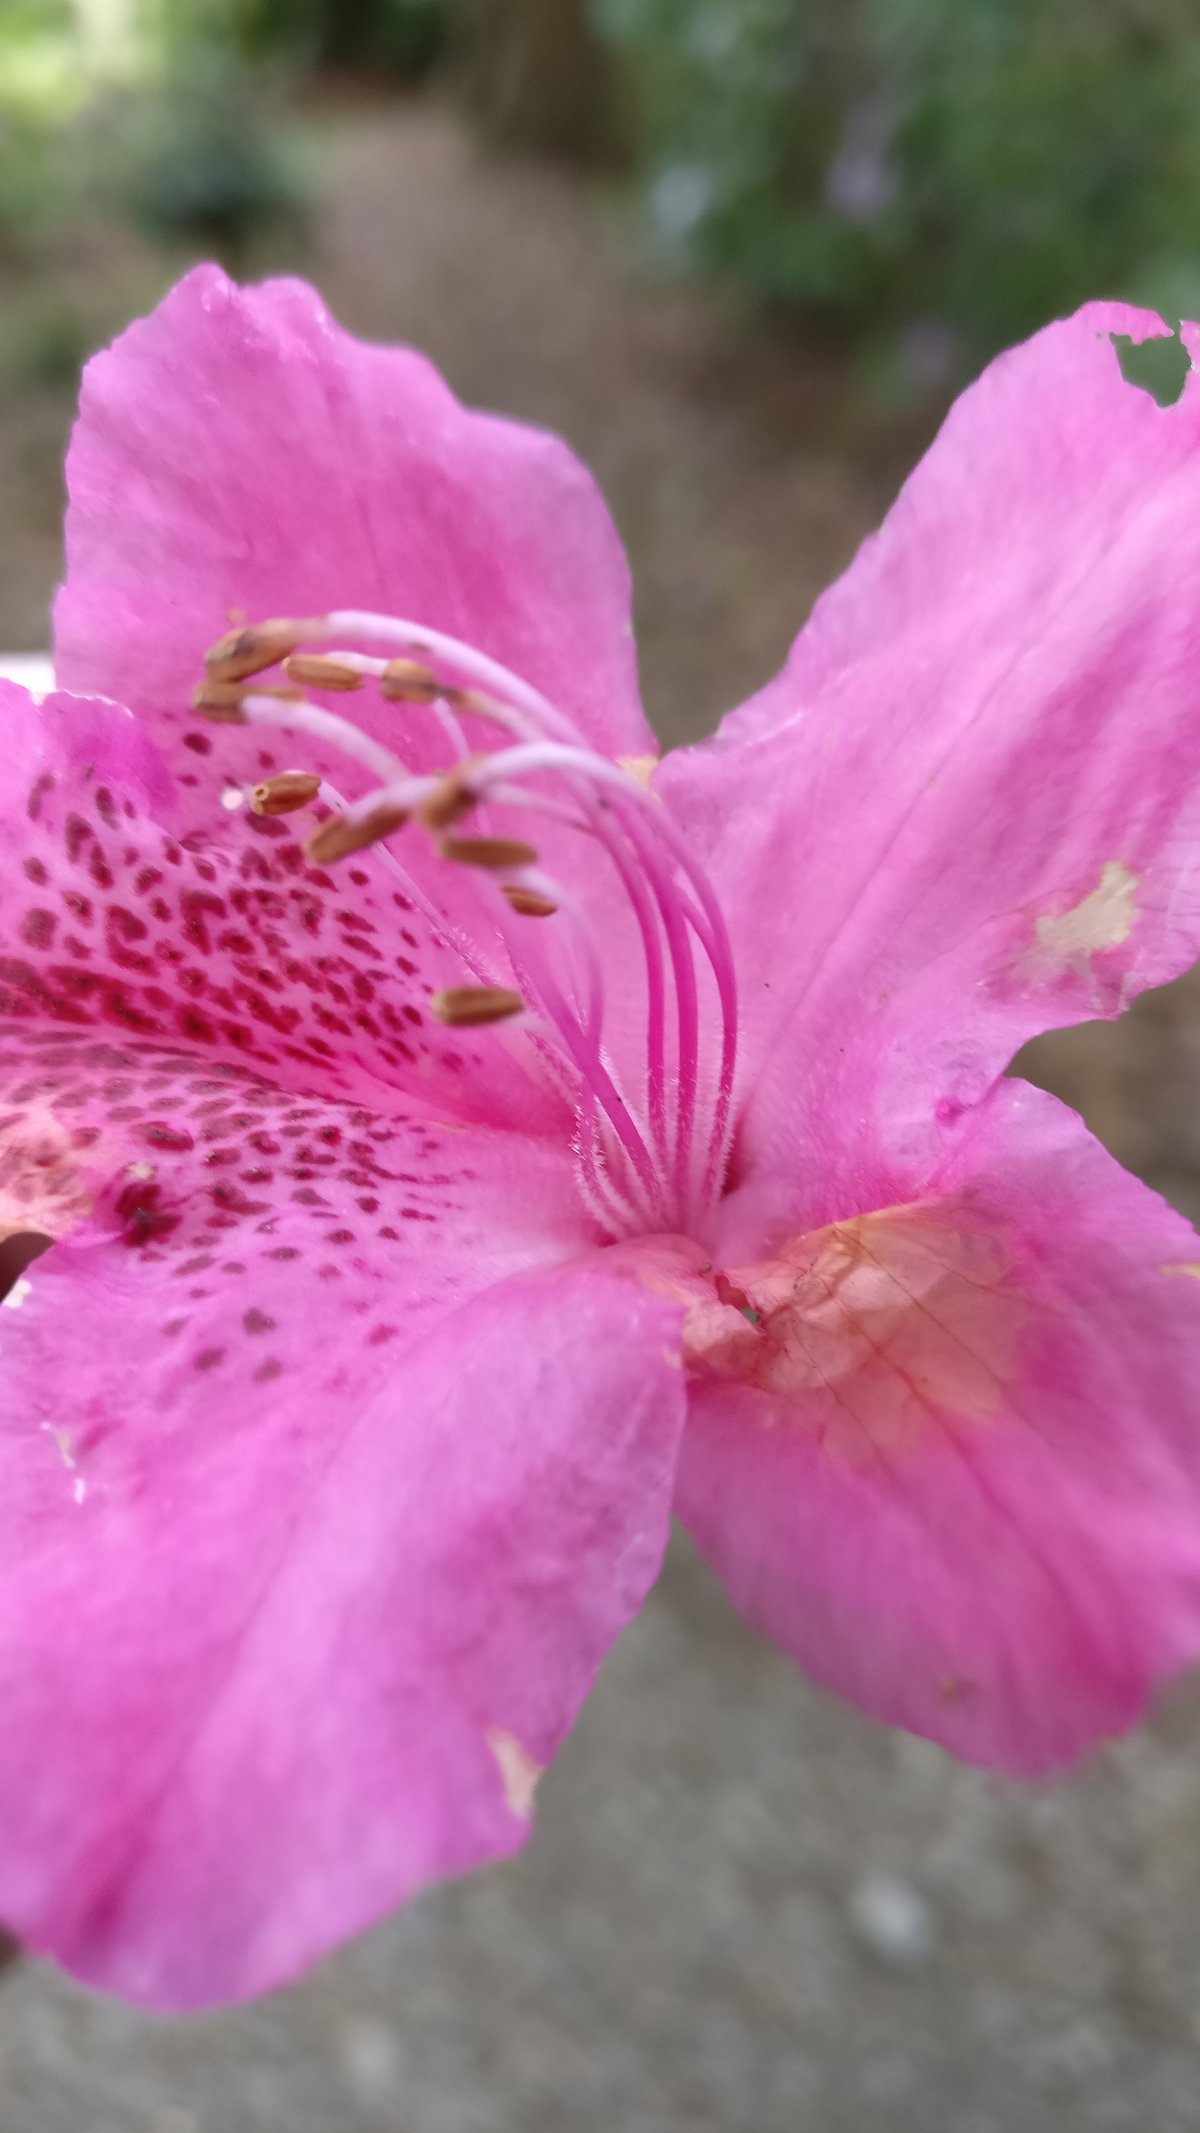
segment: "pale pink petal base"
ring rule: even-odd
[[[814,1676],[880,1718],[941,1742],[961,1757],[1019,1775],[1047,1771],[1133,1723],[1152,1688],[1200,1650],[1200,1438],[1194,1425],[1200,1372],[1200,1246],[1189,1226],[1116,1166],[1070,1113],[1036,1090],[1006,1082],[962,1131],[956,1150],[916,1205],[844,1225],[796,1249],[785,1282],[745,1274],[764,1315],[757,1329],[730,1310],[724,1348],[705,1327],[690,1404],[677,1507],[739,1607]]]

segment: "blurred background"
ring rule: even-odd
[[[875,522],[960,383],[998,348],[1093,294],[1149,301],[1171,319],[1200,313],[1200,0],[0,0],[0,648],[41,649],[60,561],[61,459],[83,359],[200,255],[251,278],[283,267],[310,275],[351,329],[427,347],[463,398],[558,427],[598,470],[634,559],[647,701],[667,740],[693,737],[773,672],[816,594]],[[19,1962],[0,1986],[0,2133],[631,2133],[864,2133],[885,2125],[949,2133],[1196,2133],[1200,2125],[1200,1693],[1184,1685],[1144,1731],[1065,1785],[1015,1793],[821,1698],[738,1623],[682,1541],[649,1610],[620,1648],[542,1797],[538,1838],[522,1861],[423,1901],[294,1989],[257,2008],[185,2024],[149,2021]],[[1079,1107],[1120,1158],[1200,1218],[1200,990],[1189,979],[1145,1001],[1126,1021],[1044,1040],[1021,1064]],[[1182,383],[1170,345],[1138,377],[1164,402]]]

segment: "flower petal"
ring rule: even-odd
[[[128,702],[172,753],[195,723],[186,713],[206,648],[227,631],[232,613],[256,620],[350,609],[392,612],[468,640],[559,702],[606,753],[640,755],[652,746],[638,700],[627,564],[592,479],[556,437],[461,407],[429,363],[413,351],[361,344],[334,323],[312,290],[291,280],[240,290],[212,266],[195,270],[159,306],[89,365],[68,464],[68,579],[56,607],[57,669],[62,685]],[[370,703],[367,692],[351,700],[354,715],[418,763],[429,713]],[[240,736],[221,761],[236,765]],[[336,764],[353,791],[362,781]]]
[[[903,1155],[927,1140],[935,1104],[953,1119],[1036,1030],[1119,1012],[1137,991],[1178,974],[1200,949],[1200,892],[1194,865],[1200,828],[1200,621],[1191,589],[1200,570],[1200,379],[1193,372],[1179,405],[1164,409],[1123,379],[1109,334],[1161,331],[1150,316],[1094,305],[999,359],[958,403],[881,530],[818,606],[782,677],[729,722],[715,742],[668,759],[657,780],[713,872],[736,937],[746,1015],[743,1152],[769,1172],[813,1172],[806,1150],[833,1142],[828,1205],[805,1205],[806,1222],[834,1215],[872,1146]]]
[[[741,1609],[819,1680],[881,1718],[938,1741],[966,1759],[1018,1774],[1047,1770],[1134,1722],[1152,1686],[1200,1652],[1200,1240],[1176,1214],[1117,1167],[1062,1105],[1021,1083],[1004,1082],[964,1129],[943,1170],[913,1204],[836,1226],[793,1245],[787,1305],[753,1329],[734,1311],[724,1315],[760,1363],[722,1343],[697,1359],[677,1507]]]
[[[214,1229],[208,1195],[181,1156],[154,1207],[174,1228],[115,1221],[113,1197],[30,1269],[0,1319],[0,1918],[89,1981],[153,2005],[184,2007],[243,1997],[276,1984],[430,1880],[512,1852],[527,1836],[531,1785],[568,1730],[606,1649],[639,1605],[661,1559],[683,1402],[675,1310],[608,1276],[594,1258],[558,1265],[574,1234],[569,1157],[500,1135],[433,1136],[418,1122],[387,1121],[377,1158],[424,1175],[381,1192],[391,1223],[348,1209],[354,1188],[322,1180],[324,1205],[234,1210]],[[330,1105],[303,1130],[350,1129]]]
[[[0,681],[0,739],[5,765],[0,892],[6,951],[0,958],[0,1019],[39,1029],[87,1028],[111,1039],[141,1039],[251,1068],[290,1089],[357,1101],[382,1110],[416,1101],[433,1115],[550,1133],[566,1130],[563,1107],[493,1036],[446,1029],[428,1009],[431,991],[492,973],[467,961],[444,930],[448,924],[391,856],[372,852],[333,875],[306,864],[290,818],[270,821],[241,811],[201,846],[174,833],[172,784],[156,752],[131,717],[109,704],[55,695],[39,708],[20,689]]]

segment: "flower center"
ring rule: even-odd
[[[736,1057],[737,1003],[732,953],[720,905],[695,855],[649,786],[645,761],[620,763],[595,752],[565,713],[522,679],[469,645],[414,623],[370,613],[340,612],[309,620],[272,621],[233,632],[210,651],[195,706],[216,721],[283,726],[354,761],[376,782],[349,805],[325,779],[299,769],[257,787],[252,804],[266,814],[320,808],[305,848],[324,867],[404,833],[425,831],[442,861],[471,869],[504,952],[504,982],[477,982],[493,965],[486,944],[465,944],[463,984],[436,995],[431,1006],[446,1023],[498,1028],[499,1040],[522,1048],[542,1093],[548,1072],[574,1103],[578,1182],[589,1208],[610,1238],[675,1230],[702,1236],[725,1181]],[[310,700],[307,689],[346,695],[374,687],[386,704],[421,708],[448,759],[416,774],[370,730]],[[552,869],[526,835],[511,834],[513,810],[523,831],[540,820],[559,857]],[[599,849],[618,892],[619,926],[609,894],[585,860]],[[638,1016],[637,1042],[628,1041],[631,992]],[[640,982],[630,987],[630,956],[640,964]],[[279,664],[284,682],[261,679]]]
[[[1011,1254],[999,1238],[932,1202],[894,1206],[786,1240],[769,1259],[720,1272],[681,1236],[646,1239],[620,1246],[620,1258],[641,1284],[684,1305],[683,1361],[693,1379],[741,1383],[760,1397],[763,1422],[814,1428],[830,1451],[854,1464],[907,1450],[927,1436],[931,1427],[957,1432],[984,1424],[1003,1411],[1030,1313],[1015,1283]]]

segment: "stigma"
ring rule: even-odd
[[[721,908],[696,854],[661,804],[644,761],[626,765],[594,750],[570,716],[520,676],[458,639],[409,620],[360,611],[339,611],[319,617],[269,620],[233,630],[210,650],[193,705],[214,722],[278,727],[342,755],[368,774],[371,789],[349,803],[312,772],[292,769],[253,789],[251,809],[267,816],[294,813],[312,863],[328,867],[406,836],[426,838],[441,862],[471,871],[506,965],[493,982],[477,982],[495,957],[464,956],[463,982],[436,995],[430,1006],[448,1025],[486,1030],[527,1062],[532,1081],[567,1091],[575,1112],[574,1150],[579,1191],[608,1239],[677,1231],[701,1238],[723,1189],[728,1164],[737,1040],[737,1002],[733,958]],[[377,736],[387,718],[356,722],[348,702],[366,690],[419,716],[445,760],[417,772]],[[574,894],[573,841],[604,854],[620,897]],[[540,818],[553,829],[553,869],[528,833]],[[621,953],[639,967],[614,969],[617,909]],[[339,698],[337,711],[312,701],[310,689]],[[630,1011],[640,1019],[636,1043],[629,1043]]]

